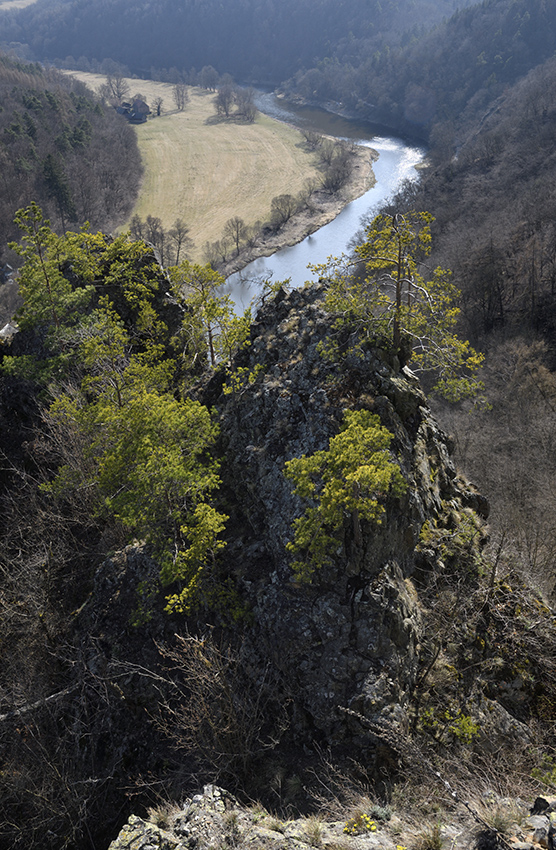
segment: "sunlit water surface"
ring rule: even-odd
[[[290,279],[291,284],[296,287],[313,278],[307,265],[323,263],[329,257],[346,252],[355,235],[378,207],[393,194],[403,181],[417,177],[415,166],[424,158],[424,149],[399,138],[374,133],[372,126],[345,119],[322,110],[291,105],[271,94],[258,93],[257,107],[272,117],[303,128],[308,128],[374,148],[380,155],[373,167],[376,178],[375,186],[359,198],[348,204],[335,219],[296,245],[279,250],[270,257],[259,258],[237,273],[229,277],[227,283],[239,311],[244,311],[260,291],[261,281],[271,278],[275,281]]]

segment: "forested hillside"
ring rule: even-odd
[[[432,163],[418,182],[404,188],[389,209],[410,208],[435,210],[433,262],[451,268],[461,290],[461,332],[488,354],[485,375],[486,396],[492,408],[442,411],[446,424],[458,437],[459,461],[490,496],[494,510],[492,521],[498,535],[517,550],[521,562],[549,592],[554,586],[553,560],[556,547],[554,534],[552,495],[556,474],[553,464],[556,347],[555,328],[556,243],[554,178],[555,168],[556,115],[552,96],[556,83],[556,63],[551,59],[537,66],[472,120],[460,125],[460,144],[454,156],[454,125],[451,120],[438,125],[430,155]]]
[[[410,2],[406,0],[353,0],[340,4],[328,0],[269,2],[254,0],[220,3],[214,0],[198,3],[193,0],[177,4],[166,0],[145,4],[129,0],[93,4],[80,0],[58,3],[41,0],[31,7],[2,15],[2,40],[7,47],[16,42],[31,58],[62,61],[71,56],[87,71],[89,62],[110,59],[127,65],[132,73],[147,77],[153,69],[176,69],[181,73],[211,65],[221,74],[227,72],[239,80],[276,85],[302,68],[310,68],[317,61],[333,58],[337,45],[343,43],[345,52],[364,38],[374,51],[398,45],[402,32],[415,28],[418,32],[452,13],[461,4],[451,0]]]
[[[487,0],[481,4],[398,0],[385,3],[354,0],[340,5],[329,2],[237,3],[172,4],[163,0],[149,5],[124,2],[92,5],[81,0],[59,4],[41,0],[28,8],[1,13],[3,48],[15,47],[24,56],[95,70],[106,60],[122,63],[139,76],[176,74],[192,83],[203,68],[211,66],[240,80],[276,85],[288,79],[285,90],[317,102],[332,100],[358,110],[362,116],[426,134],[433,124],[451,117],[459,124],[468,108],[479,109],[553,52],[556,23],[554,7],[539,0]]]
[[[405,128],[421,129],[425,137],[433,125],[452,119],[457,127],[465,124],[468,112],[475,116],[509,85],[553,54],[556,34],[556,10],[553,4],[535,0],[487,0],[466,9],[462,8],[451,17],[426,33],[415,33],[402,44],[378,50],[359,29],[357,38],[338,45],[332,63],[323,62],[305,73],[299,73],[286,87],[286,91],[297,92],[306,97],[342,101],[358,109],[361,115]]]
[[[435,210],[436,256],[456,272],[463,291],[462,305],[466,333],[476,340],[497,329],[518,329],[544,334],[547,341],[552,341],[555,323],[554,300],[556,274],[554,248],[556,237],[554,217],[555,197],[553,177],[556,170],[556,113],[553,96],[556,84],[556,62],[551,59],[537,67],[493,102],[489,109],[463,128],[461,141],[455,157],[451,122],[441,124],[430,153],[432,164],[421,180],[405,188],[395,203]]]
[[[4,251],[9,240],[17,236],[19,230],[14,222],[15,212],[31,200],[37,201],[62,228],[89,221],[93,227],[102,226],[109,229],[128,215],[136,196],[141,175],[141,165],[134,131],[113,109],[102,104],[84,85],[53,70],[46,71],[37,65],[21,64],[0,56],[0,180],[2,188],[0,199],[0,252]]]

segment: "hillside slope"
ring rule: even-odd
[[[14,222],[15,212],[33,200],[41,204],[54,223],[63,227],[76,226],[88,221],[93,226],[108,229],[125,220],[135,200],[141,176],[141,163],[133,129],[112,109],[101,104],[92,92],[81,83],[51,69],[47,71],[37,65],[21,64],[0,55],[0,93],[2,100],[0,115],[0,157],[2,192],[0,204],[0,256],[6,249],[7,241],[17,238],[18,229]]]
[[[118,397],[113,395],[115,359],[88,361],[82,423],[97,435],[91,444],[74,428],[80,412],[59,421],[45,410],[31,380],[19,377],[11,353],[24,369],[45,353],[42,335],[23,332],[4,355],[1,428],[11,462],[3,471],[3,638],[12,650],[2,661],[2,840],[14,848],[82,848],[85,833],[93,846],[104,847],[133,809],[150,805],[159,794],[175,798],[215,779],[238,793],[308,812],[314,809],[321,785],[314,780],[325,767],[346,777],[333,789],[364,781],[378,800],[390,797],[404,777],[398,750],[422,751],[437,765],[450,765],[450,779],[465,789],[482,774],[488,782],[511,761],[525,778],[552,747],[555,652],[551,610],[511,572],[498,572],[498,562],[485,554],[487,501],[454,472],[448,439],[436,425],[419,384],[389,348],[367,343],[361,357],[349,355],[350,332],[345,334],[346,358],[333,365],[320,354],[319,344],[333,331],[333,317],[322,308],[323,285],[278,295],[261,309],[250,331],[250,343],[226,367],[204,374],[196,384],[180,369],[174,387],[156,386],[144,367],[147,356],[160,382],[162,346],[153,347],[144,320],[146,298],[159,319],[151,327],[174,353],[180,310],[166,299],[167,280],[145,246],[96,240],[96,287],[106,271],[105,295],[134,339],[127,380],[148,384],[123,383]],[[193,583],[195,604],[165,612],[166,598],[188,585],[185,576],[161,587],[159,558],[172,549],[163,530],[161,548],[135,540],[135,533],[108,506],[127,492],[143,455],[154,486],[177,442],[167,437],[168,417],[155,426],[166,436],[159,444],[141,430],[164,400],[172,414],[200,401],[197,418],[210,407],[221,431],[209,454],[219,463],[222,484],[210,503],[226,515],[225,548],[216,548]],[[310,584],[297,580],[287,544],[304,507],[283,474],[286,460],[325,451],[346,423],[346,411],[353,411],[388,435],[387,458],[407,484],[395,492],[377,491],[381,523],[343,514],[335,540]],[[104,468],[118,473],[104,496],[94,478],[94,465],[111,443],[99,438],[115,416],[117,427]],[[79,367],[69,311],[62,352],[73,357],[73,384],[59,390],[71,411]],[[75,260],[60,267],[76,298],[89,293]],[[161,497],[149,503],[165,530],[173,527]],[[51,481],[62,460],[61,490],[37,486]],[[49,335],[50,361],[60,370],[65,366]],[[127,435],[135,448],[113,467]],[[115,284],[115,268],[128,283],[122,290]],[[182,397],[185,380],[196,401]],[[100,419],[91,418],[98,393]],[[195,431],[193,419],[181,440]]]
[[[19,12],[5,13],[2,26],[3,40],[41,60],[79,61],[82,70],[97,70],[82,63],[108,59],[124,64],[135,74],[146,77],[151,69],[176,69],[182,73],[212,65],[221,73],[227,72],[239,80],[275,85],[301,68],[313,66],[314,61],[332,57],[339,42],[349,45],[364,36],[378,49],[398,43],[402,33],[409,29],[430,26],[462,5],[454,0],[410,2],[406,0],[351,0],[340,5],[329,0],[286,0],[282,3],[232,0],[223,6],[215,0],[199,3],[189,0],[178,5],[167,0],[147,4],[128,0],[91,4],[80,0],[61,3],[40,2]]]

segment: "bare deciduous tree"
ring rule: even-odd
[[[211,65],[202,67],[199,77],[199,83],[201,87],[211,91],[215,91],[218,84],[219,76],[217,71]]]
[[[319,146],[319,159],[322,165],[329,166],[332,162],[336,154],[336,143],[329,139],[325,139]]]
[[[235,103],[237,108],[236,115],[251,124],[255,119],[257,114],[257,109],[254,102],[254,90],[251,88],[246,88],[236,87],[234,94]]]
[[[315,178],[307,178],[304,182],[303,188],[298,194],[299,207],[305,209],[312,211],[314,211],[314,205],[312,201],[312,197],[319,187],[319,181]]]
[[[279,705],[277,687],[267,667],[255,682],[247,677],[240,651],[228,646],[219,647],[211,636],[197,637],[178,637],[175,649],[160,648],[170,669],[169,678],[176,691],[177,697],[162,705],[158,720],[159,726],[177,749],[198,754],[211,773],[214,780],[225,776],[245,779],[254,759],[264,752],[275,747],[282,733],[288,725],[283,703]]]
[[[215,107],[218,115],[228,118],[230,114],[234,101],[234,90],[232,85],[228,84],[224,84],[219,87],[215,100]]]
[[[290,194],[282,194],[272,199],[271,206],[271,225],[277,229],[281,227],[294,215],[298,208],[298,204],[296,198]]]
[[[237,256],[239,253],[241,243],[245,240],[247,233],[247,227],[243,219],[237,216],[234,216],[227,221],[224,228],[224,236],[229,238],[234,243]]]
[[[109,95],[109,99],[115,101],[119,104],[129,95],[130,87],[125,77],[119,73],[115,73],[106,75],[106,85]]]
[[[351,176],[353,168],[351,157],[342,155],[335,158],[327,169],[323,177],[322,186],[326,191],[334,193],[338,191],[347,183]]]
[[[136,214],[134,214],[130,222],[130,231],[131,237],[135,240],[140,240],[145,238],[145,234],[144,225],[140,217]]]
[[[306,145],[309,150],[315,150],[322,144],[323,140],[323,136],[316,132],[309,129],[302,129],[301,131],[303,136],[305,140]]]
[[[178,82],[173,86],[172,93],[174,101],[178,110],[183,111],[189,101],[189,95],[187,87],[184,83]]]
[[[262,226],[262,222],[258,219],[254,224],[247,228],[246,238],[246,243],[248,247],[253,248],[257,241],[261,232]]]
[[[206,261],[216,268],[220,265],[226,263],[229,253],[230,247],[230,243],[225,237],[223,239],[205,243],[204,253]]]
[[[173,260],[176,265],[180,263],[180,255],[183,249],[188,250],[194,245],[193,241],[189,236],[189,228],[181,218],[176,219],[172,228],[168,231],[168,235],[174,244],[175,248],[175,255]]]

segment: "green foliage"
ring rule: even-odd
[[[265,369],[264,365],[259,363],[252,369],[245,367],[240,367],[231,372],[226,383],[223,386],[223,393],[226,395],[239,395],[245,390],[256,382],[258,377],[264,373]]]
[[[380,424],[379,417],[364,410],[346,412],[341,432],[330,440],[328,450],[319,451],[312,455],[293,459],[285,464],[285,476],[293,482],[296,494],[311,503],[303,515],[294,521],[295,539],[287,545],[289,552],[304,552],[304,559],[295,561],[292,566],[298,580],[309,583],[315,570],[331,560],[331,554],[341,546],[345,520],[350,516],[353,520],[356,536],[360,536],[360,520],[380,525],[385,509],[380,500],[390,494],[398,497],[405,491],[406,485],[398,465],[390,460],[389,450],[392,434]]]
[[[271,276],[261,281],[258,298],[255,301],[255,305],[263,306],[268,300],[273,300],[280,291],[281,289],[288,293],[291,289],[291,278],[287,278],[283,280],[273,280]]]
[[[531,772],[531,776],[539,781],[547,787],[556,788],[556,760],[554,757],[547,754],[543,754],[540,767],[534,768]]]
[[[165,280],[144,242],[130,242],[126,236],[112,240],[84,229],[58,237],[51,230],[35,203],[17,215],[25,236],[17,248],[25,261],[21,273],[23,305],[17,317],[23,329],[47,329],[48,342],[40,365],[31,356],[9,359],[6,369],[49,380],[53,400],[47,418],[52,429],[62,436],[63,460],[52,480],[41,489],[53,499],[68,505],[79,503],[85,494],[96,518],[118,524],[134,539],[144,540],[161,567],[161,583],[177,587],[168,599],[168,610],[188,611],[202,599],[237,613],[239,603],[232,605],[233,587],[223,582],[207,589],[206,568],[225,543],[220,539],[227,517],[215,509],[210,500],[220,484],[217,461],[209,454],[219,431],[206,408],[197,401],[178,397],[175,361],[168,356],[173,343],[166,318]],[[136,620],[148,616],[140,605]],[[147,603],[153,591],[140,590]]]
[[[470,715],[466,715],[458,710],[445,709],[439,712],[431,708],[423,712],[421,720],[423,728],[432,732],[434,736],[439,738],[447,734],[463,744],[471,744],[473,740],[480,734],[480,725],[474,722]]]
[[[22,329],[51,324],[57,331],[63,326],[71,326],[75,323],[90,303],[95,289],[91,284],[75,290],[60,271],[60,260],[63,254],[63,241],[52,232],[49,221],[44,218],[42,211],[34,201],[26,209],[19,210],[15,220],[23,232],[21,243],[11,243],[10,247],[25,260],[18,278],[19,291],[24,303],[17,315],[17,321]]]
[[[456,569],[459,578],[475,579],[477,575],[483,568],[483,561],[482,544],[484,540],[484,530],[479,519],[473,510],[467,509],[458,512],[451,509],[448,503],[443,503],[444,510],[435,518],[426,520],[420,531],[419,548],[432,548],[438,554],[445,566]]]
[[[408,358],[413,370],[433,373],[435,381],[434,390],[451,400],[474,395],[482,388],[476,375],[484,356],[474,351],[469,342],[460,340],[454,332],[460,309],[455,304],[459,294],[448,271],[437,267],[427,279],[422,276],[423,261],[431,250],[430,223],[433,217],[427,213],[408,213],[404,215],[378,215],[367,228],[365,241],[355,249],[356,258],[364,263],[365,275],[356,274],[352,263],[344,257],[313,268],[319,276],[329,278],[326,309],[338,315],[336,326],[338,330],[347,326],[357,332],[356,350],[370,339],[394,348],[404,361]],[[337,351],[337,344],[333,339],[325,348],[325,354],[332,359]]]
[[[20,244],[12,243],[11,247],[25,259],[19,275],[20,291],[24,301],[16,316],[21,329],[38,331],[42,343],[36,354],[17,358],[5,357],[1,368],[6,373],[33,379],[45,386],[52,382],[58,383],[72,374],[82,375],[84,366],[94,374],[101,375],[105,357],[122,357],[121,340],[119,353],[108,351],[108,321],[114,338],[118,325],[127,332],[126,344],[130,352],[141,354],[144,364],[158,362],[180,348],[174,335],[177,329],[178,308],[169,304],[166,297],[167,281],[153,257],[151,248],[142,241],[131,242],[126,234],[112,239],[101,233],[90,233],[88,226],[59,236],[54,233],[37,205],[33,203],[17,213],[17,220],[23,234]],[[166,321],[173,310],[171,327]]]
[[[184,331],[193,366],[198,359],[205,364],[208,358],[211,365],[221,362],[230,362],[235,352],[248,343],[248,338],[251,320],[249,311],[242,317],[236,317],[231,295],[219,293],[225,283],[225,279],[209,265],[202,266],[185,260],[180,265],[171,267],[169,273],[172,281],[174,294],[185,307]]]
[[[73,397],[66,394],[53,403],[49,414],[71,434],[75,430],[87,437],[83,455],[74,466],[63,465],[48,489],[55,496],[76,498],[81,487],[94,487],[98,493],[97,511],[115,519],[136,538],[144,539],[161,567],[162,584],[180,583],[180,590],[168,598],[168,609],[185,610],[184,599],[196,600],[206,564],[224,544],[218,537],[223,530],[226,518],[207,502],[219,485],[218,464],[207,454],[218,433],[207,409],[197,401],[176,399],[169,390],[172,364],[167,361],[145,363],[143,356],[126,354],[127,335],[109,312],[99,315],[94,335],[83,343],[83,363],[94,371],[83,379],[80,392]]]
[[[383,806],[376,804],[372,804],[368,810],[369,816],[376,820],[383,822],[389,821],[392,817],[392,810],[389,805]]]

